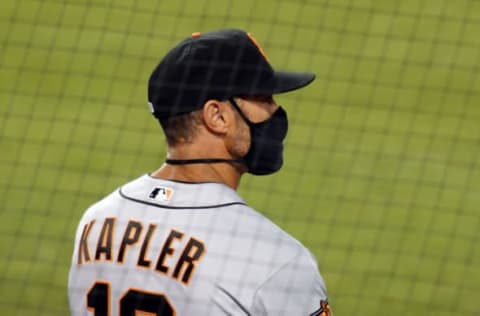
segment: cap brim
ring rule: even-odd
[[[283,93],[299,89],[306,86],[312,82],[316,77],[314,73],[298,72],[274,71],[274,80],[275,82],[274,87],[273,94]]]

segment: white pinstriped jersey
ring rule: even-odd
[[[314,258],[304,246],[266,218],[245,204],[235,191],[222,184],[216,183],[195,184],[157,179],[145,175],[120,188],[88,209],[83,216],[77,229],[68,286],[71,312],[73,316],[88,315],[197,315],[330,315],[325,286]]]

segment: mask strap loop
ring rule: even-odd
[[[233,97],[230,97],[228,100],[233,106],[235,108],[242,118],[247,124],[247,125],[251,125],[252,123],[246,116],[242,111],[239,106],[236,102]]]
[[[164,161],[168,164],[175,165],[198,164],[202,164],[221,163],[245,163],[243,159],[233,159],[213,158],[199,158],[195,159],[167,159]]]
[[[246,162],[243,158],[236,159],[212,158],[198,158],[194,159],[166,159],[165,161],[167,164],[174,165],[201,164],[205,164],[226,163],[235,163],[246,164]],[[228,100],[238,112],[242,118],[248,125],[252,124],[244,114],[238,105],[232,97],[228,99]]]

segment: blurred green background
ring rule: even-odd
[[[196,30],[202,32],[225,27],[243,28],[254,34],[277,69],[314,71],[318,78],[309,88],[276,98],[289,112],[291,129],[287,139],[286,164],[280,173],[267,177],[245,177],[239,191],[247,201],[309,247],[316,256],[327,285],[334,315],[480,315],[480,164],[480,1],[470,0],[261,0],[140,1],[130,0],[6,0],[0,1],[0,199],[1,205],[0,315],[68,315],[66,285],[75,228],[83,211],[95,201],[129,180],[157,168],[165,157],[165,146],[160,128],[148,112],[146,102],[146,80],[154,66],[170,47]]]

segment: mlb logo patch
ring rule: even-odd
[[[155,187],[150,193],[148,197],[153,200],[161,202],[167,202],[172,198],[174,191],[173,189],[166,187]]]

